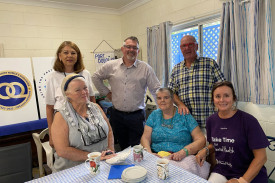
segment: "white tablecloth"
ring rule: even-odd
[[[123,181],[120,179],[116,179],[108,180],[108,177],[111,165],[109,165],[104,160],[101,164],[100,169],[101,173],[96,176],[92,176],[87,168],[84,163],[75,167],[58,172],[41,178],[29,181],[35,183],[56,182],[60,183],[81,182],[120,182],[120,183]],[[170,163],[169,166],[169,178],[165,180],[158,179],[157,174],[156,161],[159,158],[145,151],[144,154],[144,160],[139,163],[134,163],[133,158],[132,152],[128,157],[125,162],[125,164],[134,164],[138,166],[141,166],[147,169],[147,178],[143,182],[164,182],[197,183],[206,183],[207,181],[189,172]]]

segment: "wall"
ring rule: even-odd
[[[119,15],[83,12],[79,11],[66,10],[33,6],[28,6],[4,3],[0,3],[0,44],[3,44],[4,50],[4,57],[44,57],[55,56],[55,53],[58,47],[64,40],[70,40],[76,43],[80,48],[84,56],[84,62],[87,69],[92,73],[95,71],[95,68],[93,56],[90,52],[94,50],[102,40],[106,40],[113,48],[120,48],[121,44],[121,20]],[[112,49],[104,43],[97,51],[111,51]]]
[[[166,21],[171,21],[174,25],[196,19],[204,16],[211,15],[216,13],[221,12],[222,3],[218,0],[164,0],[153,0],[137,8],[130,12],[126,12],[126,13],[122,15],[122,37],[126,37],[130,35],[135,35],[139,38],[141,47],[143,51],[142,59],[147,62],[147,27],[150,27]]]

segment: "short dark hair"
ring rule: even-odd
[[[77,61],[74,66],[74,72],[77,73],[78,73],[84,70],[85,69],[83,61],[82,55],[78,46],[74,43],[70,41],[64,41],[59,47],[57,50],[56,55],[56,57],[53,68],[56,71],[61,72],[65,72],[65,68],[63,63],[60,59],[59,61],[59,54],[65,46],[69,46],[74,49],[77,53]]]
[[[218,82],[213,85],[212,92],[211,91],[212,102],[214,102],[214,91],[218,88],[223,86],[227,86],[228,87],[232,90],[233,98],[234,101],[237,101],[237,96],[236,96],[234,88],[232,83],[228,81],[220,81],[222,82]]]
[[[139,41],[137,37],[133,36],[129,36],[131,37],[127,37],[124,41],[125,42],[130,39],[130,40],[135,41],[139,46]]]

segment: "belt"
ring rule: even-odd
[[[144,110],[145,109],[141,109],[134,111],[127,111],[129,112],[125,111],[122,111],[118,110],[113,107],[112,107],[114,111],[125,114],[131,114],[140,112]]]

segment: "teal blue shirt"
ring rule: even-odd
[[[192,138],[191,133],[198,124],[191,114],[184,115],[180,115],[177,109],[175,115],[173,118],[173,123],[171,119],[166,120],[164,119],[163,118],[162,112],[159,108],[151,113],[147,120],[146,125],[152,128],[151,143],[152,141],[151,148],[154,152],[164,151],[168,151],[177,152],[187,145],[193,142]],[[163,121],[166,125],[173,124],[173,128],[171,130],[167,127],[161,126]]]

